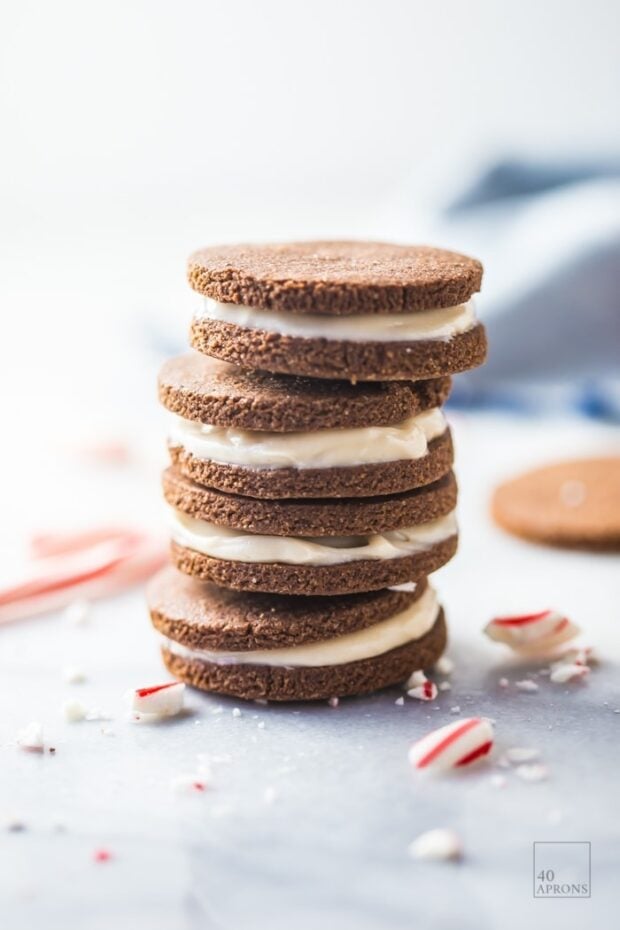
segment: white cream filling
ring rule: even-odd
[[[202,308],[196,314],[196,320],[207,319],[234,324],[241,327],[309,339],[323,338],[340,341],[363,342],[411,342],[423,340],[447,340],[472,328],[476,323],[473,299],[461,305],[411,313],[385,314],[369,314],[350,316],[338,316],[276,311],[218,302],[204,297]]]
[[[335,666],[370,658],[386,653],[393,649],[420,638],[431,629],[437,618],[439,607],[434,590],[429,586],[420,598],[403,611],[386,620],[363,629],[328,640],[291,647],[240,652],[193,650],[169,639],[164,639],[164,646],[176,655],[221,664],[248,664],[287,667],[314,667]]]
[[[193,518],[175,509],[171,509],[171,535],[177,544],[214,558],[247,563],[276,563],[310,565],[332,565],[361,560],[382,560],[398,558],[421,552],[454,535],[457,531],[455,512],[428,523],[369,536],[349,537],[287,537],[252,534],[239,530],[231,529]]]
[[[326,429],[310,432],[277,433],[225,428],[188,420],[173,415],[169,428],[169,441],[176,446],[180,446],[196,458],[220,463],[265,468],[324,468],[336,466],[350,466],[421,458],[427,453],[429,442],[443,433],[447,427],[445,417],[439,408],[433,408],[393,426],[346,429]]]

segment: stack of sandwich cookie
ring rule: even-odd
[[[197,687],[242,697],[281,700],[312,699],[367,692],[400,681],[412,671],[434,663],[446,645],[443,613],[425,577],[446,563],[457,549],[452,439],[441,408],[450,391],[450,374],[482,362],[486,349],[484,331],[473,315],[471,296],[480,287],[481,265],[466,257],[435,249],[356,243],[307,243],[299,245],[206,249],[190,258],[190,283],[206,298],[192,325],[192,344],[201,351],[168,361],[159,377],[160,400],[169,413],[170,468],[163,474],[164,496],[170,508],[173,565],[152,584],[149,597],[153,623],[164,636],[163,657],[172,673]]]

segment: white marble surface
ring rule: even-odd
[[[611,926],[620,838],[615,812],[620,718],[620,690],[618,685],[620,576],[618,557],[556,552],[517,542],[495,530],[486,517],[487,492],[494,481],[522,466],[551,457],[618,449],[618,432],[580,422],[553,423],[455,415],[463,542],[458,557],[435,578],[451,627],[452,688],[431,705],[408,700],[396,707],[399,690],[330,706],[262,706],[188,693],[188,716],[153,726],[128,722],[122,698],[125,689],[164,680],[140,591],[95,605],[89,623],[78,627],[58,615],[0,628],[0,910],[5,928],[114,928],[255,930],[295,926],[299,930],[375,930],[555,927]],[[479,632],[493,614],[549,607],[567,611],[584,629],[604,660],[584,685],[554,686],[541,676],[535,695],[498,687],[501,675],[513,682],[527,673]],[[407,767],[408,744],[428,729],[455,719],[449,709],[457,704],[462,715],[485,714],[496,719],[497,752],[514,745],[538,747],[551,772],[548,781],[527,785],[509,771],[504,789],[490,785],[495,762],[441,781],[419,780]],[[592,899],[544,901],[532,899],[532,842],[557,839],[592,841]],[[136,473],[80,477],[59,468],[78,505],[96,490],[101,508],[112,501],[142,510],[157,490]],[[413,862],[406,847],[421,831],[448,825],[461,835],[467,855],[461,864]],[[174,775],[195,771],[198,752],[217,757],[207,792],[183,797],[170,790]],[[41,720],[55,755],[26,754],[15,746],[15,735],[29,720]],[[110,715],[109,722],[65,723],[61,704],[71,696]],[[66,663],[81,666],[88,677],[83,685],[66,685],[60,672]],[[111,862],[95,864],[92,853],[103,846],[113,853]],[[23,832],[8,832],[8,821],[22,819]]]

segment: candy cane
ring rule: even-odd
[[[35,537],[31,545],[36,556],[22,570],[21,577],[0,588],[0,623],[7,622],[49,611],[62,607],[79,597],[94,599],[112,594],[147,578],[165,562],[165,544],[140,532],[116,529],[101,529],[75,534],[52,534]]]
[[[467,718],[444,726],[429,733],[411,746],[408,756],[413,768],[437,771],[443,771],[467,765],[489,754],[493,744],[493,726],[487,718]]]
[[[495,618],[486,625],[484,631],[489,638],[507,645],[520,654],[533,656],[547,654],[561,644],[577,636],[581,630],[572,621],[557,611],[547,610],[538,613]]]

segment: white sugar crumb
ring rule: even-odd
[[[110,737],[115,735],[114,731],[109,727],[105,726],[101,727],[101,733],[102,735]]]
[[[513,747],[506,750],[505,755],[509,762],[513,764],[517,764],[534,761],[540,757],[540,753],[538,749],[529,747]]]
[[[442,656],[435,664],[434,668],[439,674],[446,675],[450,675],[453,671],[455,666],[453,661],[447,656]]]
[[[328,698],[328,705],[332,708],[337,708],[339,705],[339,698],[335,696]]]
[[[257,724],[257,728],[260,729],[264,729],[265,727],[265,722],[263,721],[259,721]]]
[[[211,708],[211,713],[214,714],[220,714],[224,711],[222,706],[218,706],[212,709]]]
[[[269,786],[264,790],[263,797],[264,803],[267,805],[271,805],[277,800],[278,794],[276,790],[273,786]]]
[[[431,830],[420,835],[409,845],[408,850],[410,856],[415,859],[420,860],[453,861],[462,858],[463,848],[461,840],[453,830],[439,828]]]
[[[86,707],[80,702],[75,700],[64,702],[62,709],[65,719],[69,722],[77,722],[85,720],[88,712]]]
[[[62,672],[62,676],[64,681],[69,684],[80,684],[86,682],[86,675],[78,666],[68,665],[63,667]]]
[[[442,691],[447,691],[451,690],[451,686],[450,682],[446,681],[442,681],[438,686],[439,690]]]
[[[35,752],[43,752],[44,748],[44,740],[43,727],[38,721],[31,722],[17,734],[17,743],[20,748],[26,751]]]
[[[541,764],[521,764],[515,770],[515,774],[522,780],[526,782],[538,782],[547,779],[549,774],[547,767]]]
[[[394,703],[398,706],[403,706],[405,701],[404,698],[404,696],[400,696],[402,697],[397,698]]]
[[[519,681],[515,682],[515,686],[518,690],[531,693],[536,692],[539,690],[538,684],[530,679],[524,679]]]
[[[494,773],[490,778],[490,782],[491,786],[497,789],[504,788],[507,784],[507,780],[505,776],[499,773]]]
[[[91,606],[89,602],[83,599],[77,599],[67,606],[64,613],[64,618],[68,623],[79,626],[87,623],[91,615]]]
[[[498,682],[499,686],[503,688],[507,688],[509,685],[509,680],[505,677],[501,677]]]
[[[462,711],[461,710],[460,706],[456,705],[450,708],[450,713],[453,714],[458,714]]]
[[[240,717],[241,715],[241,711],[239,708],[235,707],[232,711],[232,716],[236,718]]]
[[[172,778],[171,783],[171,789],[175,794],[184,795],[198,794],[205,792],[207,785],[205,778],[201,773],[194,773],[190,774],[181,774]]]

